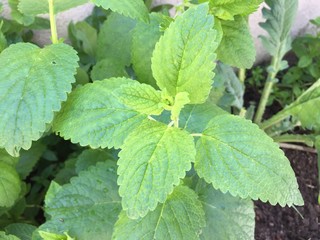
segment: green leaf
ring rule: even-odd
[[[311,129],[320,130],[320,111],[318,106],[320,106],[320,79],[315,83],[306,91],[295,101],[286,108],[274,116],[276,118],[283,115],[292,115],[299,119],[303,127]]]
[[[199,235],[201,231],[201,228],[205,226],[204,213],[200,202],[196,194],[190,188],[183,186],[177,186],[174,190],[168,197],[164,203],[159,205],[153,212],[151,212],[143,218],[135,220],[128,218],[124,212],[121,213],[115,226],[115,230],[113,235],[113,239],[122,240],[130,240],[137,239],[141,240],[158,239],[173,239],[178,240],[183,239],[194,240],[199,239]]]
[[[69,37],[72,43],[72,44],[78,51],[83,50],[83,52],[91,56],[95,56],[96,52],[97,38],[97,30],[87,23],[87,22],[84,21],[74,24],[71,22],[68,27]]]
[[[107,161],[111,163],[114,158],[111,154],[104,150],[98,149],[95,150],[91,149],[86,149],[88,150],[84,150],[77,158],[77,160],[75,166],[76,173],[78,173],[78,175],[81,171],[86,170],[91,166],[95,165],[99,162],[107,162]]]
[[[96,167],[92,167],[87,171],[82,171],[79,176],[71,179],[71,183],[63,186],[57,193],[46,202],[46,213],[51,216],[50,220],[40,227],[41,231],[59,234],[67,233],[78,240],[85,240],[89,239],[93,240],[110,239],[113,230],[113,226],[116,221],[121,208],[120,201],[118,194],[118,189],[116,181],[117,177],[116,172],[116,166],[112,167],[107,163],[98,163]]]
[[[92,2],[98,6],[100,6],[105,9],[110,9],[114,12],[116,12],[128,17],[140,20],[147,22],[149,19],[148,10],[144,4],[145,3],[141,0],[120,0],[122,1],[116,0],[91,0]]]
[[[202,203],[205,212],[207,225],[202,231],[200,238],[204,240],[211,240],[213,235],[215,240],[236,239],[254,239],[255,221],[255,215],[253,203],[251,200],[246,200],[234,197],[227,193],[225,194],[206,184],[206,185],[199,190],[199,198]]]
[[[53,124],[53,130],[57,132],[66,139],[71,139],[72,142],[79,143],[83,146],[89,145],[93,148],[99,148],[112,147],[119,148],[122,144],[124,140],[132,130],[136,128],[147,116],[131,109],[118,102],[114,93],[122,84],[127,84],[133,82],[132,80],[123,78],[114,78],[96,82],[78,88],[69,95],[68,100],[63,106],[61,111],[57,115]]]
[[[24,179],[29,175],[36,164],[40,159],[46,148],[46,146],[40,142],[39,141],[33,143],[31,148],[28,151],[24,150],[21,151],[19,160],[16,166],[16,169],[22,179]]]
[[[144,83],[150,84],[154,87],[157,87],[156,82],[152,74],[151,63],[151,59],[155,46],[159,39],[162,35],[164,31],[163,32],[160,25],[165,24],[171,20],[170,18],[160,14],[156,13],[151,13],[149,23],[139,22],[137,24],[133,31],[132,42],[132,58],[133,68],[137,76],[138,81]]]
[[[224,20],[234,20],[234,16],[237,15],[241,15],[245,16],[257,10],[259,6],[263,1],[264,0],[209,0],[210,10],[214,16]]]
[[[21,190],[20,179],[18,174],[15,169],[11,166],[5,163],[0,161],[0,207],[10,208],[11,207],[15,204],[15,202],[19,197],[20,192]]]
[[[12,45],[1,53],[0,58],[0,110],[3,114],[0,123],[0,147],[4,147],[11,155],[16,156],[21,148],[25,149],[29,149],[33,140],[37,140],[46,129],[46,123],[50,123],[53,119],[54,111],[60,110],[61,104],[67,97],[67,93],[71,91],[71,83],[74,82],[74,75],[76,71],[78,58],[75,51],[69,46],[64,44],[54,44],[41,49],[34,45],[27,43],[20,43]]]
[[[182,128],[187,130],[192,133],[202,133],[203,131],[206,127],[209,121],[216,116],[223,114],[229,114],[214,104],[210,102],[205,102],[205,103],[198,105],[188,105],[183,108],[180,114],[179,119],[179,126]]]
[[[253,40],[249,30],[248,24],[246,18],[240,16],[236,16],[234,21],[221,21],[221,25],[223,33],[223,36],[220,44],[217,50],[217,58],[224,63],[241,68],[251,68],[255,60],[256,53]]]
[[[131,52],[132,30],[136,26],[136,21],[129,18],[116,13],[111,13],[101,27],[100,32],[98,36],[96,54],[97,60],[101,60],[105,58],[121,63],[124,66],[129,66],[131,62]]]
[[[288,160],[273,140],[268,136],[254,124],[249,121],[239,117],[231,115],[221,115],[212,119],[209,123],[202,136],[197,143],[197,152],[195,166],[198,175],[213,185],[214,188],[219,189],[224,193],[228,191],[234,196],[238,196],[242,198],[246,198],[250,197],[254,200],[260,199],[265,202],[268,201],[273,205],[278,203],[282,206],[303,205],[303,200],[299,191],[296,178]]]
[[[152,63],[152,67],[153,75],[160,89],[166,89],[173,98],[179,92],[189,92],[190,103],[201,103],[205,101],[209,94],[214,74],[212,71],[215,66],[214,61],[216,56],[214,53],[216,49],[217,45],[215,41],[217,34],[215,30],[213,30],[214,18],[208,14],[208,4],[203,4],[189,9],[175,20],[165,32],[156,46],[153,54]]]
[[[19,0],[18,10],[27,15],[35,15],[39,14],[48,13],[49,11],[49,5],[47,0],[37,0],[35,4],[35,0]],[[59,12],[64,11],[77,6],[84,4],[88,2],[88,0],[54,0],[54,4],[55,12]]]
[[[15,157],[13,157],[7,153],[4,149],[0,149],[0,162],[6,163],[7,164],[13,167],[15,167],[19,159]]]
[[[190,102],[189,95],[187,92],[179,92],[175,97],[174,101],[174,105],[172,106],[171,115],[171,120],[176,121],[178,119],[182,109],[184,108],[184,106]]]
[[[105,58],[102,60],[98,61],[96,65],[93,68],[91,72],[91,78],[93,81],[106,79],[114,77],[129,77],[125,69],[125,65],[121,60]]]
[[[238,78],[235,73],[232,67],[229,66],[221,63],[218,63],[216,69],[216,75],[214,79],[215,83],[217,81],[221,81],[223,82],[225,87],[224,92],[222,96],[219,100],[217,104],[226,108],[235,107],[240,110],[242,109],[244,100],[244,86]]]
[[[0,234],[0,239],[3,240],[20,240],[20,239],[13,235],[6,235],[6,233],[1,231]]]
[[[61,234],[56,234],[48,232],[42,231],[37,232],[39,233],[39,235],[43,238],[41,239],[48,240],[74,240],[76,239],[72,238],[68,235],[64,233],[63,235]]]
[[[163,203],[167,197],[172,191],[174,186],[179,184],[180,178],[184,177],[186,173],[190,168],[195,156],[195,149],[193,139],[187,132],[155,121],[148,121],[132,132],[126,140],[119,155],[118,166],[118,174],[119,193],[122,198],[122,202],[123,210],[127,211],[128,216],[134,219],[145,216],[148,212],[154,210],[159,202]]]
[[[22,240],[32,240],[32,235],[36,228],[35,226],[23,223],[13,223],[15,224],[11,224],[5,227],[5,230],[7,234],[11,234],[14,235]]]
[[[131,83],[126,85],[122,85],[115,93],[120,102],[132,109],[141,113],[149,115],[160,115],[164,109],[160,105],[161,101],[161,92],[156,90],[149,85],[143,84],[137,82],[134,84]]]
[[[18,9],[18,4],[19,4],[21,0],[8,0],[9,5],[11,10],[11,16],[14,20],[23,25],[28,26],[32,24],[35,20],[35,18],[34,16],[30,16],[22,14]]]
[[[262,42],[267,51],[273,56],[277,56],[277,58],[282,59],[286,52],[290,50],[291,46],[291,42],[290,31],[294,21],[298,7],[298,0],[266,0],[266,2],[269,7],[269,10],[267,7],[263,8],[262,12],[266,22],[259,24],[268,34],[268,36],[260,36]]]

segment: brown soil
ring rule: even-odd
[[[288,207],[282,208],[279,206],[272,206],[269,204],[265,204],[259,201],[255,202],[256,221],[255,240],[320,240],[320,206],[317,202],[318,194],[319,190],[318,179],[317,158],[316,154],[290,150],[285,150],[286,155],[290,160],[293,169],[294,169],[305,204],[303,207],[297,207],[297,209],[303,217],[303,219],[296,210]]]

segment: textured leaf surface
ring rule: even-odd
[[[86,170],[91,166],[95,165],[99,162],[109,162],[112,164],[113,157],[110,153],[105,150],[98,149],[92,150],[94,149],[86,149],[88,150],[84,150],[77,158],[77,160],[75,166],[76,173],[78,173],[78,175],[81,171]]]
[[[132,109],[144,114],[151,115],[160,115],[164,108],[160,106],[161,100],[161,92],[156,90],[152,87],[146,84],[139,84],[138,82],[134,84],[123,85],[115,92],[120,102]]]
[[[195,168],[200,177],[204,178],[207,182],[212,183],[214,188],[219,189],[223,192],[229,191],[232,195],[244,198],[260,199],[265,202],[268,201],[274,205],[278,203],[282,206],[302,205],[303,202],[294,173],[289,162],[275,142],[254,124],[242,118],[230,115],[221,115],[212,119],[203,133],[203,136],[197,141],[197,152]]]
[[[63,186],[54,196],[46,201],[46,213],[51,216],[50,220],[40,227],[40,230],[53,233],[60,234],[68,232],[70,236],[74,237],[79,240],[86,240],[90,239],[95,240],[110,239],[112,234],[113,228],[121,209],[120,198],[118,195],[118,189],[116,181],[116,165],[112,168],[106,163],[98,163],[96,167],[92,167],[87,171],[80,172],[79,177],[71,178],[71,183]]]
[[[50,123],[53,118],[53,112],[59,110],[62,101],[66,100],[67,96],[67,92],[71,92],[71,83],[74,82],[74,75],[76,71],[78,58],[75,51],[69,46],[64,44],[54,44],[41,49],[34,45],[27,43],[21,43],[12,45],[1,53],[0,58],[0,110],[2,113],[2,118],[0,122],[0,147],[4,147],[12,155],[18,155],[19,148],[29,149],[33,140],[38,140],[46,128],[46,123]]]
[[[19,176],[15,169],[11,166],[1,161],[1,158],[0,161],[0,207],[3,207],[8,208],[14,205],[15,201],[18,199],[21,189]]]
[[[123,64],[123,66],[128,66],[131,62],[131,51],[132,31],[136,24],[135,20],[129,18],[116,13],[111,13],[101,27],[97,42],[97,51],[96,56],[99,61],[105,58],[115,61],[120,64]]]
[[[291,43],[290,30],[294,21],[295,17],[298,7],[298,0],[265,0],[270,9],[266,8],[266,7],[262,10],[264,18],[266,19],[266,23],[261,23],[260,25],[263,29],[267,31],[269,37],[261,36],[262,43],[266,49],[272,56],[277,56],[280,60],[290,48]]]
[[[205,212],[207,225],[202,231],[200,238],[206,240],[211,240],[213,235],[215,240],[236,239],[245,239],[247,240],[254,239],[255,221],[255,214],[252,200],[246,200],[234,197],[228,193],[224,194],[210,186],[207,185],[199,191],[199,198],[202,203]]]
[[[124,140],[133,129],[139,125],[146,116],[125,106],[119,102],[118,102],[113,92],[123,84],[127,84],[134,81],[129,79],[121,78],[114,78],[101,81],[97,81],[92,84],[87,84],[84,86],[78,88],[69,95],[68,100],[63,106],[61,111],[57,115],[54,122],[53,129],[66,139],[71,139],[72,142],[79,143],[84,146],[89,145],[93,148],[104,147],[114,147],[119,148],[122,144]]]
[[[213,14],[215,16],[221,19],[226,20],[233,20],[235,15],[248,15],[253,12],[256,11],[259,6],[263,1],[264,0],[211,0],[209,1],[210,5],[210,10]]]
[[[91,72],[91,79],[94,81],[98,80],[102,80],[114,77],[129,77],[125,69],[125,65],[121,60],[105,58],[102,60],[98,61],[96,65],[95,64]]]
[[[285,109],[274,116],[280,115],[285,114],[290,114],[298,118],[301,122],[302,126],[307,127],[305,128],[320,130],[320,108],[319,110],[320,102],[320,80],[319,80],[315,83],[295,101]]]
[[[217,33],[212,29],[214,24],[214,18],[207,15],[208,9],[208,4],[203,4],[196,7],[188,9],[185,13],[180,16],[171,24],[155,47],[152,60],[152,67],[153,75],[160,89],[167,89],[168,93],[173,97],[180,92],[189,92],[190,103],[201,103],[205,101],[210,91],[213,77],[214,61],[216,56],[214,53],[216,49],[217,45],[215,41]]]
[[[27,15],[35,15],[39,14],[48,13],[49,11],[49,5],[47,0],[19,0],[20,3],[19,3],[18,7],[21,12]],[[54,0],[55,13],[56,12],[64,11],[77,6],[87,3],[90,0]]]
[[[38,141],[33,143],[31,148],[28,151],[24,150],[21,151],[19,160],[16,166],[16,169],[22,179],[25,179],[31,172],[33,168],[40,159],[46,148],[46,146],[40,142]]]
[[[163,203],[168,195],[172,192],[174,185],[178,185],[180,180],[191,167],[191,162],[194,161],[195,153],[195,149],[192,137],[186,132],[177,128],[169,127],[164,124],[152,121],[148,121],[132,132],[126,140],[119,155],[118,166],[119,164],[118,172],[119,176],[118,183],[120,186],[119,193],[122,198],[122,206],[130,218],[136,218],[145,216],[149,210],[154,210],[159,202]]]
[[[236,108],[240,110],[242,109],[244,100],[244,86],[238,78],[235,73],[233,68],[227,65],[220,63],[218,63],[216,69],[216,75],[214,81],[219,81],[223,82],[225,88],[224,91],[223,96],[219,99],[218,104],[219,105],[225,106],[230,108],[231,106]]]
[[[253,40],[248,27],[248,24],[245,18],[240,16],[236,16],[234,21],[222,21],[221,24],[223,35],[221,42],[217,50],[218,59],[227,64],[241,68],[251,68],[255,60],[255,56],[256,54]]]
[[[138,81],[144,83],[150,84],[154,87],[157,87],[156,82],[152,74],[151,65],[151,58],[156,44],[163,33],[161,29],[161,23],[168,22],[170,18],[164,16],[153,12],[150,16],[150,23],[138,22],[133,31],[132,46],[132,61],[134,70],[137,76]]]
[[[21,240],[19,238],[13,235],[6,235],[6,233],[4,232],[0,232],[0,239],[3,240]]]
[[[228,114],[228,113],[222,110],[222,109],[210,102],[205,102],[205,103],[198,105],[188,105],[183,108],[179,117],[179,123],[180,127],[185,129],[189,131],[191,133],[202,133],[203,131],[206,127],[209,121],[215,117],[216,116],[223,114]]]
[[[149,19],[148,15],[148,11],[143,1],[144,0],[120,0],[122,1],[116,0],[91,0],[93,3],[104,8],[105,9],[110,9],[115,12],[122,14],[122,15],[147,22]]]
[[[16,236],[21,240],[32,240],[32,235],[33,233],[36,229],[36,227],[32,225],[21,223],[13,223],[15,224],[11,224],[5,227],[5,230],[7,234],[11,234]]]
[[[122,212],[115,226],[115,231],[113,235],[113,239],[122,240],[133,240],[138,239],[142,240],[157,239],[194,240],[199,239],[201,228],[205,226],[204,213],[200,202],[196,194],[190,189],[184,186],[179,186],[174,189],[172,194],[168,196],[167,200],[156,208],[155,211],[151,212],[143,218],[136,220],[129,219],[124,212]]]

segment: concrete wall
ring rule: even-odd
[[[306,31],[310,30],[309,20],[314,18],[320,16],[320,0],[299,0],[299,8],[297,16],[292,32],[294,36],[304,33]],[[65,38],[67,37],[67,26],[70,21],[80,21],[87,17],[91,13],[93,6],[92,4],[86,4],[75,8],[58,14],[57,18],[57,22],[58,26],[59,36]],[[250,25],[251,31],[254,37],[257,51],[257,60],[258,62],[266,58],[267,56],[258,38],[259,35],[264,34],[264,31],[259,27],[258,23],[263,21],[261,13],[261,8],[257,12],[251,15],[250,20]],[[50,35],[49,31],[37,31],[35,34],[35,41],[42,45],[50,43],[49,37]],[[176,5],[182,2],[182,0],[154,0],[154,6],[163,3],[168,3]],[[4,12],[2,15],[9,17],[9,9],[7,5],[7,0],[0,0],[4,5]]]

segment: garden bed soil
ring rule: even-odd
[[[292,167],[295,172],[298,182],[305,204],[303,207],[297,207],[298,213],[294,208],[275,206],[263,203],[259,201],[255,202],[256,221],[255,238],[257,240],[320,240],[320,206],[317,199],[319,190],[318,179],[317,154],[293,150],[284,150],[286,155],[290,161]]]

